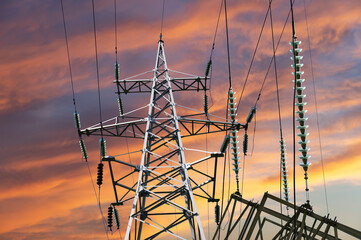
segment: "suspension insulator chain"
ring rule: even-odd
[[[248,136],[247,132],[245,132],[243,138],[243,151],[245,157],[247,155],[248,147]]]
[[[112,231],[113,221],[113,208],[114,207],[110,206],[108,208],[108,227],[110,230],[111,231]]]
[[[239,194],[239,176],[238,176],[240,169],[239,164],[240,166],[239,159],[240,159],[238,155],[239,155],[238,149],[239,149],[237,138],[238,138],[237,134],[238,130],[234,129],[233,128],[230,132],[231,144],[232,154],[232,158],[233,162],[232,165],[234,166],[233,171],[235,172],[236,176],[237,191]],[[232,123],[236,123],[237,121],[236,116],[238,115],[236,114],[235,91],[234,93],[231,87],[229,90],[229,114]]]
[[[307,145],[310,141],[305,138],[310,134],[305,131],[309,127],[304,123],[309,119],[305,117],[305,113],[308,111],[303,108],[308,103],[303,100],[307,96],[303,92],[305,88],[302,84],[305,80],[301,78],[304,72],[300,69],[304,66],[301,62],[303,56],[300,55],[302,49],[298,47],[302,42],[295,39],[290,43],[292,47],[291,52],[295,56],[295,60],[292,56],[291,59],[296,63],[291,65],[295,71],[293,73],[295,76],[296,84],[295,82],[296,90],[296,101],[295,105],[299,108],[296,112],[298,115],[297,121],[299,122],[299,126],[296,127],[301,131],[297,134],[301,140],[297,142],[302,146],[298,149],[302,153],[299,157],[302,161],[300,164],[304,171],[304,177],[306,185],[306,195],[307,203],[309,203],[309,199],[308,176],[308,169],[311,164],[308,160],[311,156],[307,154],[310,149]],[[296,51],[293,53],[293,49]]]
[[[287,160],[286,153],[285,142],[282,138],[280,141],[281,161],[281,167],[283,186],[284,194],[284,198],[288,203],[289,201],[289,195],[288,178],[288,174],[287,165],[286,158]]]
[[[205,92],[203,100],[204,112],[207,117],[208,117],[208,97],[206,93],[206,89]],[[210,71],[212,63],[212,62],[211,58],[207,64],[207,66],[205,72],[205,82],[207,81]]]
[[[117,210],[114,206],[113,211],[115,224],[118,230],[120,227],[119,215]]]
[[[103,168],[104,164],[100,162],[98,165],[97,170],[97,185],[99,185],[99,187],[102,185],[103,181]]]
[[[117,99],[118,103],[118,107],[120,116],[124,117],[124,112],[122,100],[120,95],[119,84],[119,80],[120,74],[119,65],[117,61],[114,65],[114,75],[118,88],[118,101]]]
[[[122,100],[120,96],[120,95],[119,93],[118,100],[118,107],[120,116],[122,116],[123,118],[124,112]]]
[[[88,156],[85,144],[82,138],[80,129],[81,129],[80,117],[79,113],[75,112],[74,113],[74,118],[75,126],[78,132],[79,142],[80,147],[83,158],[84,158],[86,162],[88,158]]]
[[[208,115],[208,97],[205,93],[203,100],[204,109],[204,113],[205,113],[207,117]]]
[[[114,74],[115,80],[117,80],[118,82],[120,74],[119,65],[117,61],[114,65],[115,68],[113,69],[115,70]]]
[[[87,161],[88,157],[88,155],[86,149],[85,144],[82,138],[81,140],[80,138],[79,142],[83,158]]]
[[[220,207],[218,203],[218,201],[215,206],[215,222],[218,226],[219,225],[220,219]]]
[[[250,124],[255,114],[257,109],[255,108],[257,107],[252,107],[248,116],[247,117],[245,127],[245,133],[243,139],[243,152],[245,157],[247,155],[248,147],[248,135],[247,133],[249,122]]]
[[[212,60],[209,60],[209,63],[208,61],[205,73],[205,77],[208,78],[210,71],[212,63]]]

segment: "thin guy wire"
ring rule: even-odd
[[[114,23],[115,39],[115,50],[116,64],[118,61],[117,55],[118,51],[117,46],[118,46],[117,31],[117,13],[116,0],[114,0],[114,12],[115,16],[114,19]]]
[[[263,90],[264,84],[265,86],[265,81],[266,81],[271,67],[274,59],[273,56],[272,57],[268,66],[268,68],[264,78],[263,82],[259,91],[259,92],[258,96],[254,105],[254,107],[256,107],[259,100],[260,100],[261,94]],[[285,21],[279,38],[275,49],[275,52],[277,52],[281,39],[282,39],[285,28],[289,19],[289,17],[291,13],[291,11],[289,11]],[[295,2],[295,1],[296,0],[292,1]]]
[[[252,68],[256,53],[257,52],[261,37],[264,29],[265,23],[267,19],[270,8],[268,7],[264,20],[262,26],[260,33],[258,37],[257,43],[254,51],[253,54],[251,61],[246,77],[245,82],[244,82],[242,90],[239,101],[238,102],[238,106],[240,105],[241,99],[242,99],[246,84],[247,84],[248,79],[251,69]],[[238,111],[238,107],[236,110],[236,114]],[[271,1],[272,3],[272,0]]]
[[[226,33],[227,48],[228,68],[229,85],[229,89],[230,88],[232,87],[231,70],[230,54],[229,43],[228,25],[227,17],[227,13],[226,0],[224,0],[225,17]]]
[[[231,69],[230,51],[229,42],[229,36],[227,14],[226,0],[224,0],[225,19],[226,31],[227,48],[228,66],[229,84],[229,89],[233,88],[232,87]],[[230,182],[231,168],[229,163],[228,165],[228,179],[229,177],[228,186],[228,198],[229,200],[230,192]],[[228,110],[228,97],[227,100],[227,105],[226,109]],[[228,156],[230,162],[230,153]],[[228,116],[227,111],[227,119],[228,121]]]
[[[224,10],[225,14],[226,32],[227,44],[228,68],[229,84],[229,88],[233,87],[232,86],[231,76],[230,57],[229,45],[228,32],[227,12],[226,4],[226,0],[224,0]],[[224,165],[223,174],[222,191],[221,210],[221,215],[222,213],[223,215],[224,196],[225,174],[227,163],[227,158],[228,156],[228,159],[230,154],[226,152],[225,154]],[[229,98],[227,95],[226,114],[226,121],[228,121],[228,108]],[[229,178],[228,185],[228,194],[229,196],[230,186],[230,180]],[[220,231],[219,234],[218,239],[220,239]],[[226,136],[228,133],[228,131],[226,131]],[[230,178],[230,174],[227,175],[229,175],[228,177]],[[229,149],[228,147],[228,151],[229,153]],[[222,215],[221,216],[222,219]]]
[[[100,86],[99,73],[98,54],[97,47],[96,28],[96,24],[95,13],[94,0],[92,0],[92,4],[93,22],[94,42],[95,46],[96,67],[97,82],[98,92],[98,98],[99,110],[100,126],[101,126],[100,130],[102,138],[103,138],[103,131],[102,114],[101,103]]]
[[[311,43],[310,38],[308,22],[308,18],[306,9],[306,5],[305,0],[303,1],[304,5],[304,9],[306,24],[308,40],[309,53],[310,57],[311,71],[313,90],[314,94],[314,98],[316,114],[316,119],[318,135],[319,147],[320,152],[321,164],[323,176],[323,181],[325,198],[327,213],[328,214],[329,214],[329,210],[327,192],[325,176],[324,165],[322,147],[320,130],[319,121],[318,106],[317,102],[316,91],[313,66],[312,53]]]
[[[218,16],[217,22],[214,35],[213,38],[212,48],[211,51],[210,58],[211,60],[213,55],[215,44],[216,38],[218,31],[219,23],[222,10],[223,6],[223,0],[221,0],[221,3],[219,11]]]
[[[161,40],[163,33],[163,24],[164,18],[165,4],[165,0],[163,0],[162,13],[161,25],[160,38]]]
[[[70,57],[68,43],[68,38],[66,28],[65,14],[64,13],[63,1],[61,0],[61,6],[63,22],[65,36],[67,52],[69,68],[71,84],[73,97],[73,101],[75,112],[77,112],[76,107],[75,94],[73,81],[71,67]],[[86,163],[90,178],[95,196],[98,203],[100,198],[98,196],[96,192],[94,182],[91,173],[88,161],[86,161]],[[108,240],[110,240],[109,239],[106,226],[104,220],[104,216],[101,209],[100,204],[98,204],[99,209],[102,217],[102,220],[105,232]]]
[[[216,25],[215,32],[213,38],[212,46],[210,55],[209,60],[210,61],[212,61],[213,54],[215,46],[216,37],[218,32],[219,23],[223,6],[223,0],[221,0],[221,3],[218,15],[218,17]],[[212,67],[210,67],[209,81],[210,81],[209,85],[210,93],[210,99],[212,103],[212,105],[207,109],[209,110],[213,105],[212,90],[211,92],[212,86]],[[205,92],[206,94],[206,89]],[[206,85],[206,82],[205,83]],[[209,116],[209,113],[208,114]]]
[[[282,142],[283,140],[283,133],[282,128],[281,111],[280,105],[279,90],[278,82],[277,65],[275,48],[274,33],[273,22],[272,11],[271,0],[269,1],[270,5],[269,7],[270,11],[270,21],[272,37],[273,55],[274,62],[273,60],[274,66],[275,79],[276,87],[277,98],[278,114],[279,122],[280,138]],[[279,171],[280,177],[280,198],[282,198],[282,177],[281,170],[282,168],[280,163],[280,173]],[[280,204],[280,208],[281,214],[283,213],[282,204],[281,202]],[[283,225],[282,219],[281,221],[281,225]]]
[[[64,12],[63,1],[61,0],[61,5],[62,15],[64,31],[65,36],[66,46],[68,62],[69,71],[71,84],[72,92],[72,98],[75,110],[76,113],[77,111],[75,99],[75,95],[73,79],[72,72],[70,56],[69,49],[68,39],[66,27],[65,16]]]
[[[209,60],[212,60],[214,50],[215,46],[216,37],[218,32],[219,23],[222,10],[223,6],[223,0],[221,0],[221,3],[218,15],[218,17],[216,25],[215,32],[213,37],[213,41],[210,55]],[[214,102],[213,104],[212,90],[211,92],[212,86],[212,66],[210,69],[209,79],[210,83],[209,82],[210,95],[210,99],[212,104],[211,105],[208,109],[208,110],[212,107],[213,107]],[[208,111],[208,115],[210,115],[209,113]]]
[[[95,11],[94,0],[92,0],[92,7],[93,23],[94,41],[95,50],[96,64],[97,85],[98,89],[98,95],[99,113],[100,122],[101,130],[100,128],[102,140],[103,138],[103,130],[102,132],[103,127],[102,118],[101,101],[100,88],[99,71],[98,56],[97,45],[96,30],[96,26]],[[100,185],[99,188],[99,193],[98,204],[101,214],[103,218],[103,222],[105,221],[104,218],[101,207],[100,200]],[[107,239],[109,239],[108,237],[108,233],[106,230]],[[92,181],[93,185],[95,184]]]

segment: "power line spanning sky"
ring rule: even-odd
[[[1,153],[0,176],[0,239],[105,239],[104,230],[86,165],[82,160],[72,116],[73,108],[61,11],[60,0],[40,1],[0,1],[0,77],[1,81],[0,102],[0,149]],[[361,229],[361,67],[361,2],[357,0],[305,0],[307,9],[324,160],[328,199],[331,217],[338,216],[338,221],[357,229]],[[193,1],[167,0],[165,7],[163,35],[169,68],[202,76],[210,53],[220,2],[203,0]],[[98,122],[97,88],[91,1],[64,0],[64,6],[78,111],[84,128]],[[118,56],[122,78],[153,69],[161,22],[162,1],[134,1],[117,1],[118,27]],[[253,155],[246,158],[244,197],[259,199],[265,191],[279,195],[279,134],[274,72],[270,71],[258,106],[256,131]],[[229,15],[229,23],[233,88],[239,97],[269,0],[243,1],[229,0],[227,4]],[[309,171],[312,204],[316,213],[326,215],[322,172],[317,132],[316,116],[303,0],[295,0],[296,33],[303,49],[307,108],[312,164]],[[113,117],[118,113],[113,79],[114,53],[114,0],[95,1],[102,103],[104,120]],[[292,155],[292,70],[290,56],[291,27],[288,23],[277,54],[282,119],[290,164]],[[242,122],[255,102],[272,54],[271,28],[268,19],[238,113],[238,120]],[[222,16],[215,46],[212,75],[212,104],[211,113],[224,117],[228,86],[224,20]],[[279,36],[289,9],[288,1],[274,0],[272,5],[276,40]],[[86,138],[91,172],[94,178],[99,158],[97,139]],[[125,111],[148,104],[148,96],[124,96]],[[101,197],[104,209],[114,200],[108,173],[105,172],[105,181]],[[202,110],[202,95],[189,97],[177,95],[176,102]],[[299,205],[305,201],[302,168],[297,166],[297,198]],[[208,135],[207,147],[208,151],[218,151],[222,137]],[[126,152],[124,140],[109,145],[109,154]],[[185,145],[205,149],[204,138],[184,140]],[[137,150],[138,143],[129,141],[129,150]],[[234,178],[231,174],[231,191],[235,190]],[[201,212],[207,214],[207,207],[201,207]],[[207,226],[207,215],[201,218]],[[111,235],[111,239],[119,239],[119,235]],[[121,216],[126,220],[128,212]]]

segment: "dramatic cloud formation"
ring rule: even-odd
[[[1,1],[0,6],[0,69],[1,89],[0,94],[1,154],[0,177],[0,239],[105,239],[104,229],[87,166],[82,160],[72,117],[73,107],[61,11],[60,0],[40,1]],[[324,166],[331,216],[338,216],[339,221],[361,230],[361,150],[360,146],[361,126],[361,17],[361,4],[359,0],[326,0],[312,1],[306,0],[309,40],[303,0],[295,2],[296,32],[303,48],[306,94],[312,163],[310,171],[311,202],[320,214],[326,214],[323,183],[323,172],[318,140],[315,99],[317,100]],[[203,75],[209,56],[221,1],[184,1],[168,0],[165,5],[164,28],[165,51],[170,69]],[[254,152],[245,158],[244,197],[259,199],[265,191],[279,195],[279,127],[274,68],[272,64],[259,101],[256,121],[250,127],[250,149]],[[69,40],[69,47],[78,109],[84,127],[97,124],[99,117],[91,1],[63,0]],[[122,1],[117,1],[118,29],[118,54],[122,78],[153,69],[160,29],[162,1]],[[228,3],[233,86],[239,99],[268,4],[268,0],[230,1]],[[114,0],[95,1],[101,95],[104,120],[118,115],[113,81],[114,47]],[[290,54],[291,27],[288,21],[277,51],[277,63],[282,122],[288,151],[290,173],[292,169],[292,73]],[[238,120],[242,123],[256,100],[272,56],[272,34],[268,18],[239,108]],[[224,18],[222,13],[213,57],[211,113],[224,118],[228,86]],[[290,7],[285,1],[273,0],[272,9],[275,39],[279,38]],[[89,137],[86,141],[89,157],[89,168],[94,180],[98,158],[98,139]],[[181,105],[202,110],[202,94],[177,95],[176,100]],[[100,201],[104,209],[114,200],[109,174],[106,170]],[[149,95],[128,96],[124,97],[126,111],[146,105]],[[184,138],[185,147],[206,150],[206,137]],[[109,154],[127,153],[125,139],[109,141]],[[304,202],[304,184],[302,168],[297,167],[297,182],[298,204]],[[207,151],[218,151],[224,134],[207,136]],[[207,206],[199,199],[203,223],[207,225]],[[119,209],[122,216],[122,235],[129,215],[129,210]],[[128,140],[129,150],[134,151],[141,147],[141,141]],[[189,152],[187,161],[193,161],[205,154]],[[235,190],[234,176],[231,172],[230,192]],[[314,77],[317,96],[313,93],[312,76]],[[130,160],[137,164],[139,160],[135,154]],[[114,233],[109,239],[119,239],[119,233]],[[312,51],[313,75],[311,66],[310,51]],[[217,192],[221,195],[221,186],[217,185]],[[179,114],[188,112],[180,107]]]

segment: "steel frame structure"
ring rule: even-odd
[[[285,201],[266,192],[263,197],[260,203],[249,201],[243,198],[237,193],[232,194],[223,214],[220,222],[212,239],[247,239],[245,240],[253,239],[257,240],[270,239],[274,240],[278,239],[283,240],[310,240],[319,239],[340,240],[339,233],[340,231],[348,236],[357,239],[361,239],[361,232],[338,222],[336,219],[331,219],[327,216],[323,216],[318,215],[308,208],[303,206],[295,206],[287,201]],[[283,213],[266,206],[267,200],[272,200],[278,206],[289,209],[288,213],[287,212]],[[277,234],[271,236],[264,232],[265,223],[269,223],[278,228]],[[221,227],[226,220],[227,212],[231,211],[228,221],[227,231],[221,237]],[[241,205],[241,212],[238,216],[236,212]],[[240,233],[235,232],[240,228],[237,228],[241,225]],[[295,210],[295,214],[290,216],[289,214]]]
[[[113,81],[119,86],[119,91],[124,94],[135,93],[150,93],[150,101],[148,105],[148,115],[143,118],[134,118],[124,114],[79,131],[83,135],[95,135],[144,139],[141,155],[140,165],[135,165],[117,159],[111,156],[106,156],[101,160],[108,163],[116,201],[112,205],[117,206],[122,205],[126,202],[133,201],[124,239],[152,239],[168,234],[179,239],[206,239],[194,196],[206,199],[210,202],[217,202],[215,195],[217,164],[218,158],[225,155],[221,152],[213,153],[209,156],[190,163],[186,163],[182,137],[233,130],[243,129],[245,125],[234,122],[211,121],[208,117],[204,120],[194,118],[205,113],[195,114],[182,117],[177,115],[173,91],[203,91],[207,89],[207,78],[197,77],[171,78],[165,56],[163,40],[159,40],[155,66],[152,79],[137,79],[131,78]],[[214,159],[214,173],[206,174],[201,169],[197,169],[197,164]],[[189,230],[190,236],[178,234],[175,230],[178,226],[186,226]],[[190,171],[200,174],[207,179],[200,181],[188,175]],[[138,181],[134,185],[129,185],[129,176],[139,173]],[[127,173],[114,170],[114,164],[118,164],[131,170]],[[203,187],[209,184],[213,184],[212,193],[208,193]],[[119,188],[126,193],[120,194]],[[201,193],[193,193],[197,190]]]
[[[207,89],[207,78],[202,78],[197,76],[181,78],[171,78],[167,64],[164,49],[164,42],[159,39],[156,61],[152,79],[137,79],[131,78],[114,81],[118,86],[119,92],[124,94],[133,93],[150,93],[150,103],[140,109],[148,108],[148,115],[143,118],[131,117],[126,113],[90,127],[78,131],[82,135],[94,135],[143,139],[143,148],[137,152],[141,153],[140,165],[135,165],[118,159],[112,156],[104,156],[102,161],[108,163],[112,183],[116,201],[111,205],[118,206],[133,201],[124,239],[154,239],[166,234],[181,239],[205,239],[205,235],[195,200],[195,196],[214,202],[220,201],[215,196],[218,158],[223,157],[226,147],[222,146],[220,152],[215,152],[206,157],[190,163],[186,163],[182,138],[209,133],[238,130],[247,128],[247,124],[242,124],[235,122],[211,121],[208,116],[205,120],[194,118],[205,113],[182,116],[177,115],[173,91],[203,91]],[[361,232],[340,223],[325,216],[316,215],[308,206],[297,206],[271,195],[266,192],[260,203],[248,201],[237,192],[232,194],[225,209],[212,239],[262,239],[270,239],[264,229],[267,223],[279,229],[271,239],[300,240],[326,239],[339,240],[339,231],[349,236],[361,239]],[[292,216],[272,209],[265,206],[267,200],[272,200],[282,207],[296,213]],[[214,159],[214,170],[213,174],[207,174],[201,169],[197,169],[198,164]],[[189,235],[183,235],[174,230],[179,226],[187,226]],[[137,182],[129,186],[129,177],[139,173]],[[195,173],[202,175],[207,180],[199,180],[189,175]],[[221,231],[227,216],[229,216],[226,231]],[[210,194],[204,187],[209,184],[213,185]],[[237,205],[242,205],[240,215],[236,213]],[[114,170],[115,164],[123,167],[121,171]],[[123,170],[128,167],[129,173]],[[241,230],[237,234],[236,229]]]

